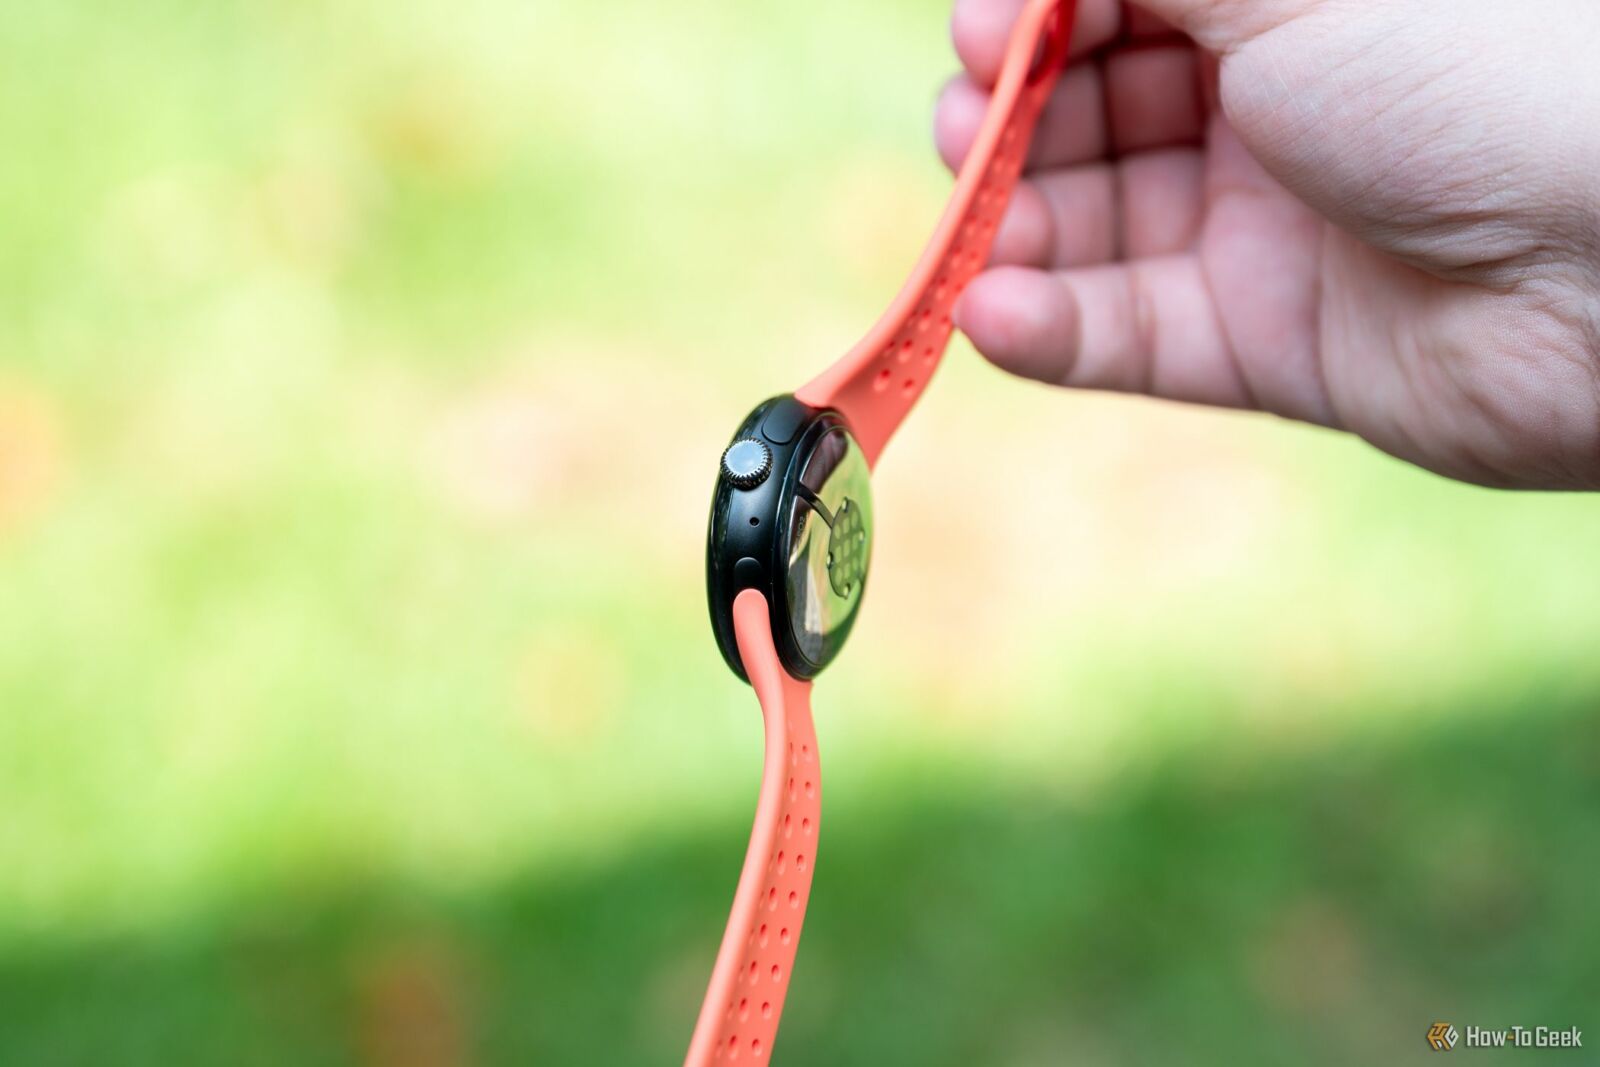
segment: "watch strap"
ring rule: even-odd
[[[734,598],[733,621],[741,660],[761,706],[765,727],[765,759],[755,820],[733,906],[685,1062],[685,1067],[737,1062],[767,1063],[777,1031],[811,887],[820,817],[819,763],[810,707],[811,684],[794,679],[782,667],[773,642],[768,604],[761,592],[749,588]]]
[[[1024,164],[1035,124],[1052,91],[1068,48],[1077,0],[1028,0],[1015,25],[991,102],[973,146],[961,168],[949,203],[908,281],[882,317],[852,350],[794,395],[814,407],[831,407],[844,414],[870,465],[874,465],[883,448],[921,394],[943,356],[952,328],[952,310],[965,287],[985,266],[995,234]]]

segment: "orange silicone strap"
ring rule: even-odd
[[[819,765],[810,708],[810,683],[793,679],[782,667],[773,643],[767,601],[760,592],[750,588],[737,595],[732,612],[740,657],[760,703],[765,724],[765,762],[755,820],[733,906],[685,1062],[686,1067],[704,1067],[710,1063],[767,1063],[777,1031],[811,887],[820,817]]]
[[[951,312],[961,292],[987,261],[992,240],[1024,163],[1034,126],[1052,90],[1068,46],[1077,0],[1029,0],[1014,26],[1002,70],[977,139],[960,171],[952,197],[932,237],[905,286],[876,325],[851,351],[794,395],[813,407],[831,407],[845,414],[869,464],[873,463],[922,392],[943,355],[952,328]],[[1040,39],[1047,31],[1051,37],[1039,56]]]

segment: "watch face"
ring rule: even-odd
[[[779,397],[761,404],[745,419],[724,453],[712,509],[707,552],[707,587],[714,633],[727,663],[744,678],[732,620],[732,601],[746,589],[758,590],[768,602],[774,646],[788,673],[802,679],[816,676],[841,650],[856,617],[866,586],[874,529],[868,465],[842,416],[836,411],[809,407],[791,397]]]
[[[829,428],[805,458],[790,505],[784,546],[786,595],[791,631],[800,652],[812,663],[825,666],[839,650],[861,601],[871,555],[873,524],[868,468],[859,446],[844,428]]]

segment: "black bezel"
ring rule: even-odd
[[[775,646],[785,670],[798,679],[810,679],[822,671],[845,642],[859,612],[854,612],[842,623],[829,658],[817,663],[804,654],[793,632],[787,596],[786,567],[788,523],[786,505],[794,498],[798,482],[814,447],[831,429],[850,429],[839,411],[814,408],[788,395],[768,399],[753,410],[729,441],[759,437],[772,451],[771,473],[758,487],[736,489],[721,470],[713,498],[707,541],[707,589],[712,627],[720,651],[731,671],[748,682],[737,648],[732,616],[733,599],[745,589],[756,588],[767,600]]]

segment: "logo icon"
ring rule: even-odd
[[[1427,1040],[1430,1047],[1437,1051],[1448,1051],[1453,1050],[1457,1043],[1459,1038],[1458,1032],[1453,1025],[1447,1022],[1439,1021],[1432,1024],[1429,1028],[1427,1034]]]

